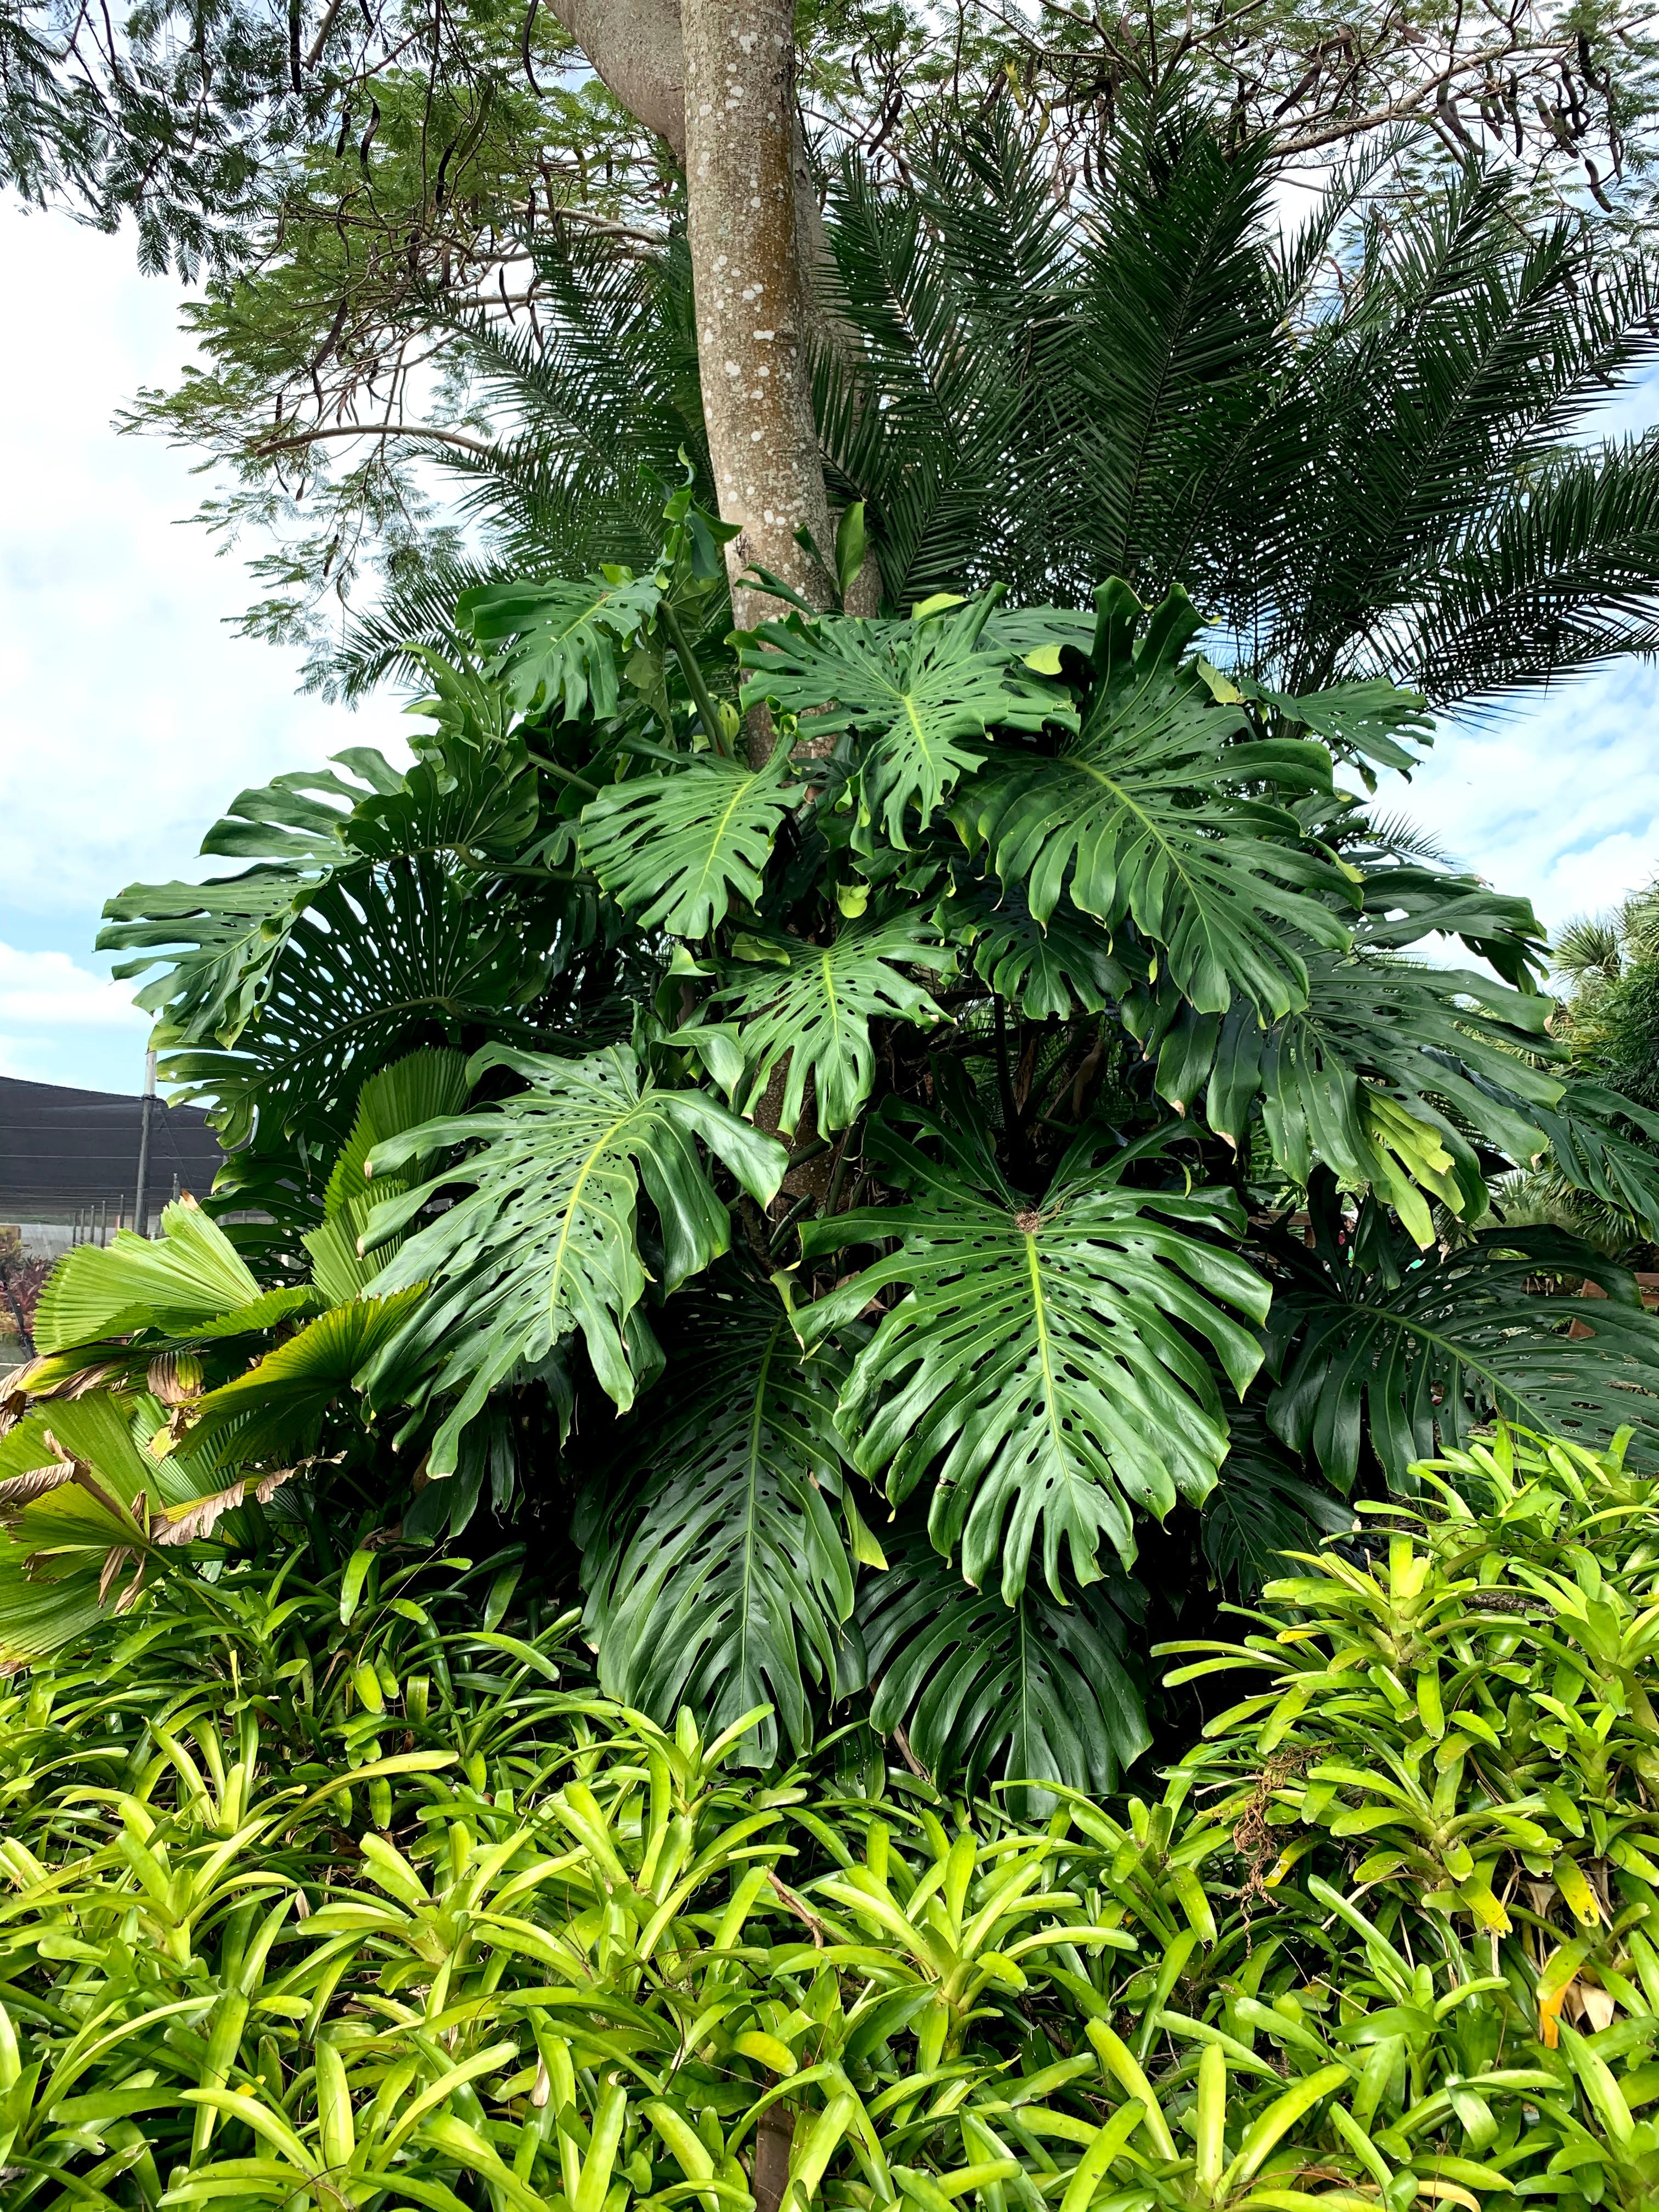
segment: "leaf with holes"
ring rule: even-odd
[[[988,728],[1037,731],[1048,722],[1073,726],[1076,718],[1068,692],[1026,672],[1005,646],[986,644],[981,635],[996,601],[989,595],[973,604],[911,621],[789,621],[765,624],[743,648],[744,708],[768,702],[806,717],[814,738],[855,732],[860,793],[866,817],[880,819],[888,842],[902,847],[912,811],[923,827],[960,778],[980,766]]]
[[[900,1248],[805,1312],[808,1341],[821,1342],[890,1287],[906,1291],[855,1358],[839,1414],[856,1464],[900,1502],[937,1468],[928,1523],[933,1541],[978,1586],[1000,1571],[1003,1598],[1017,1601],[1037,1551],[1050,1589],[1060,1592],[1062,1548],[1079,1583],[1099,1578],[1102,1537],[1131,1562],[1136,1507],[1162,1517],[1181,1497],[1195,1504],[1209,1492],[1228,1445],[1220,1393],[1203,1343],[1241,1394],[1262,1356],[1252,1328],[1267,1316],[1267,1286],[1242,1260],[1194,1231],[1237,1237],[1244,1223],[1232,1193],[1136,1190],[1121,1180],[1128,1158],[1097,1170],[1082,1148],[1066,1161],[1039,1207],[1006,1182],[982,1135],[920,1106],[902,1109],[921,1141],[900,1134],[898,1113],[884,1113],[865,1133],[864,1158],[887,1182],[914,1193],[911,1202],[821,1219],[801,1231],[805,1257],[898,1237]]]
[[[1158,1046],[1157,1091],[1183,1113],[1201,1094],[1209,1126],[1243,1151],[1258,1121],[1273,1159],[1289,1182],[1301,1186],[1322,1162],[1352,1188],[1374,1188],[1412,1219],[1419,1245],[1433,1240],[1419,1187],[1473,1221],[1486,1212],[1486,1186],[1474,1142],[1526,1161],[1544,1146],[1546,1111],[1561,1093],[1558,1079],[1530,1062],[1551,1049],[1545,1025],[1549,1002],[1473,971],[1432,968],[1390,954],[1358,951],[1346,957],[1308,947],[1309,1004],[1263,1027],[1252,1004],[1242,993],[1222,1020],[1180,1006]],[[1152,1022],[1135,1020],[1144,1042],[1156,1042],[1156,1023],[1173,1001],[1167,1000]],[[1418,1171],[1437,1152],[1441,1165]]]
[[[736,761],[706,755],[665,773],[636,775],[607,788],[586,805],[581,817],[580,857],[617,903],[645,927],[692,939],[707,936],[725,920],[733,896],[751,903],[760,899],[763,872],[779,824],[799,793],[790,785],[788,757],[781,751],[767,767],[752,772]]]
[[[876,1018],[901,1019],[925,1027],[944,1018],[926,988],[904,972],[908,966],[942,971],[955,957],[926,919],[897,916],[844,926],[828,945],[784,936],[755,940],[771,957],[729,964],[714,1003],[720,1018],[714,1025],[730,1035],[738,1054],[725,1086],[744,1115],[752,1116],[779,1067],[788,1062],[776,1126],[786,1137],[798,1127],[811,1079],[818,1130],[825,1133],[848,1126],[870,1094],[875,1068],[869,1025]],[[698,1031],[679,1032],[681,1042],[696,1042]]]
[[[696,1147],[702,1141],[758,1204],[770,1203],[787,1162],[785,1152],[700,1091],[663,1089],[644,1075],[630,1050],[620,1048],[565,1061],[492,1046],[474,1057],[470,1080],[496,1066],[522,1078],[526,1088],[493,1108],[406,1132],[370,1155],[372,1171],[397,1170],[422,1152],[476,1146],[454,1165],[374,1212],[364,1242],[372,1249],[404,1230],[440,1192],[470,1184],[471,1191],[410,1237],[374,1285],[382,1296],[430,1279],[434,1295],[381,1357],[373,1389],[463,1392],[433,1444],[432,1471],[453,1472],[459,1432],[508,1373],[541,1362],[572,1332],[580,1332],[599,1383],[623,1410],[659,1355],[639,1308],[648,1279],[637,1232],[638,1191],[642,1182],[655,1212],[663,1254],[662,1291],[669,1294],[728,1248],[729,1220]]]
[[[1115,1788],[1121,1773],[1150,1743],[1143,1700],[1126,1662],[1126,1624],[1099,1589],[1073,1592],[1060,1603],[1039,1584],[1026,1588],[1011,1607],[994,1593],[969,1588],[917,1530],[892,1544],[890,1571],[864,1583],[858,1608],[873,1687],[871,1723],[884,1735],[902,1725],[913,1754],[933,1773],[962,1776],[971,1790],[993,1770],[1013,1781],[1055,1782],[1100,1796]],[[1035,1811],[1049,1809],[1037,1792]]]
[[[994,884],[977,883],[948,901],[936,913],[935,921],[946,939],[971,944],[974,970],[995,994],[1014,1004],[1029,1020],[1070,1019],[1079,1013],[1100,1013],[1126,997],[1137,980],[1133,971],[1115,956],[1107,933],[1086,916],[1062,908],[1042,925],[1035,919],[1018,888],[1000,894]]]
[[[1352,886],[1328,857],[1306,844],[1284,797],[1330,787],[1331,762],[1323,747],[1301,741],[1252,739],[1243,707],[1218,703],[1183,650],[1198,623],[1184,593],[1176,592],[1149,617],[1126,584],[1103,586],[1093,663],[1097,678],[1079,733],[1055,757],[1006,756],[988,767],[958,803],[956,817],[972,842],[983,844],[1003,884],[1022,887],[1035,919],[1046,923],[1063,896],[1112,932],[1128,920],[1158,948],[1174,985],[1201,1012],[1224,1012],[1237,991],[1271,1017],[1307,1003],[1308,978],[1294,934],[1330,947],[1346,947],[1350,932],[1336,908],[1357,902]]]
[[[599,720],[615,714],[620,699],[620,655],[653,621],[663,593],[654,580],[617,567],[576,581],[516,582],[481,586],[463,593],[457,605],[457,623],[481,642],[500,647],[499,672],[514,704],[524,713],[556,708],[568,720],[588,712]]]
[[[590,1486],[579,1520],[587,1599],[586,1625],[605,1692],[669,1725],[688,1705],[714,1733],[760,1706],[773,1710],[745,1744],[745,1754],[763,1768],[776,1763],[781,1733],[797,1755],[810,1747],[814,1729],[811,1690],[842,1695],[862,1678],[860,1655],[847,1626],[854,1593],[849,1539],[863,1542],[834,1416],[844,1367],[832,1352],[804,1361],[781,1302],[735,1275],[714,1275],[697,1289],[670,1352],[662,1419]]]
[[[1340,1250],[1328,1236],[1318,1255],[1286,1246],[1290,1279],[1275,1297],[1272,1322],[1279,1382],[1267,1402],[1270,1426],[1295,1452],[1311,1452],[1326,1475],[1346,1492],[1355,1480],[1367,1442],[1392,1483],[1402,1483],[1413,1462],[1462,1443],[1474,1428],[1498,1415],[1540,1432],[1598,1445],[1626,1425],[1650,1452],[1659,1449],[1659,1318],[1644,1312],[1634,1279],[1572,1237],[1544,1229],[1496,1229],[1447,1254],[1392,1248],[1386,1227],[1373,1210]],[[1592,1282],[1606,1294],[1593,1299],[1534,1288],[1552,1277]]]

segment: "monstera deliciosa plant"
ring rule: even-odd
[[[1343,1495],[1387,1480],[1494,1413],[1659,1459],[1659,1332],[1627,1273],[1559,1231],[1505,1228],[1488,1197],[1496,1177],[1545,1153],[1601,1200],[1659,1224],[1658,1122],[1603,1089],[1576,1090],[1546,1027],[1541,934],[1527,902],[1423,859],[1358,795],[1430,738],[1421,699],[1374,679],[1289,697],[1205,658],[1200,614],[1179,590],[1152,608],[1110,580],[1085,611],[945,595],[876,619],[816,612],[777,586],[775,620],[727,635],[721,527],[677,493],[655,569],[480,589],[459,607],[472,657],[437,662],[410,768],[364,748],[240,798],[204,848],[249,863],[239,874],[124,894],[103,941],[130,955],[174,1082],[216,1102],[234,1155],[213,1197],[171,1216],[163,1242],[73,1255],[50,1287],[0,1454],[0,1639],[14,1663],[48,1647],[74,1608],[130,1601],[169,1562],[223,1555],[259,1515],[367,1512],[405,1544],[458,1537],[475,1513],[520,1521],[542,1573],[580,1585],[604,1686],[658,1717],[689,1703],[712,1729],[764,1705],[750,1754],[764,1764],[854,1698],[927,1769],[1106,1786],[1148,1741],[1134,1661],[1138,1550],[1156,1522],[1161,1571],[1252,1587],[1277,1547],[1346,1522]],[[848,591],[863,556],[855,507],[829,563]]]

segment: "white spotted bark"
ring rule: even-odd
[[[684,121],[689,234],[704,411],[720,514],[741,531],[728,550],[737,624],[748,628],[781,611],[777,601],[737,586],[737,577],[750,564],[772,570],[819,607],[830,604],[829,580],[795,536],[804,527],[827,552],[833,537],[811,403],[809,352],[810,297],[797,246],[793,15],[787,0],[680,0],[685,75]]]

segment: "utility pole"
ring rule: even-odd
[[[149,1236],[148,1218],[149,1170],[153,1115],[155,1110],[157,1054],[154,1047],[147,1052],[144,1088],[141,1103],[141,1129],[133,1223],[139,1236]]]

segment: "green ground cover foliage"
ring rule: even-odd
[[[225,1544],[216,1577],[176,1577],[13,1686],[0,1710],[0,2153],[9,2212],[204,2205],[560,2212],[778,2202],[924,2212],[1140,2212],[1179,2207],[1651,2204],[1659,2165],[1648,2108],[1659,2098],[1653,1627],[1659,1553],[1656,1486],[1607,1454],[1504,1432],[1423,1468],[1419,1498],[1379,1509],[1266,1590],[1244,1644],[1172,1654],[1207,1684],[1260,1688],[1214,1717],[1153,1795],[951,1797],[883,1759],[862,1727],[760,1778],[731,1765],[742,1726],[711,1741],[685,1715],[671,1731],[597,1693],[565,1618],[543,1619],[513,1556],[469,1562],[362,1547],[331,1565],[327,1533],[268,1520],[258,1563]]]

